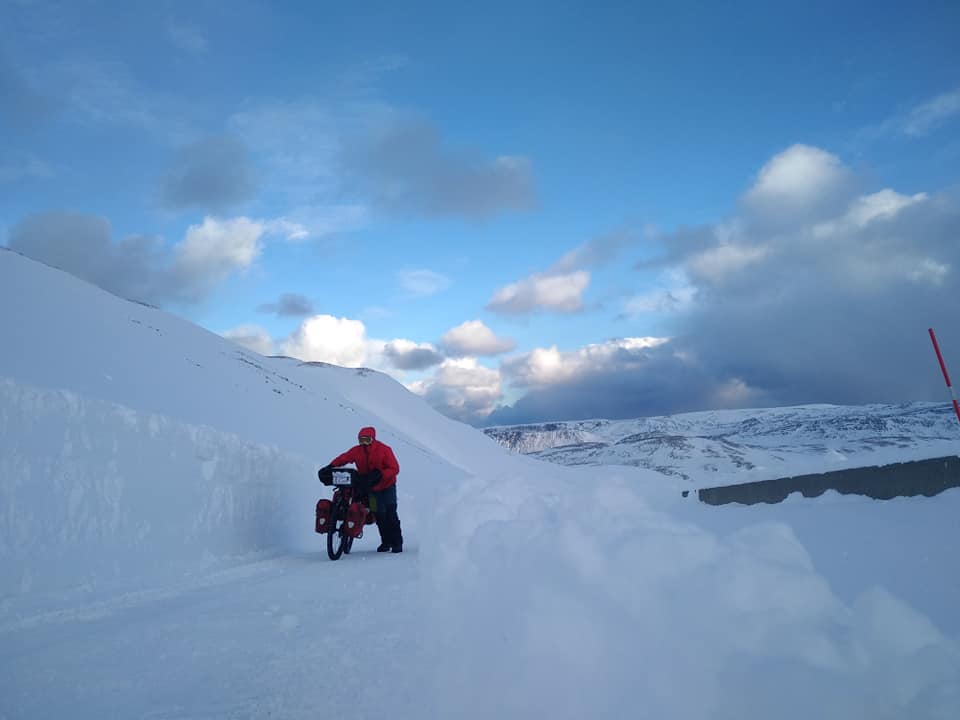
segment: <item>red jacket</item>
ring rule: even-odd
[[[364,427],[358,433],[358,437],[365,435],[375,438],[370,445],[357,445],[333,459],[329,464],[335,467],[354,463],[359,473],[364,474],[376,469],[380,470],[383,478],[370,490],[375,492],[384,490],[395,484],[399,469],[399,465],[391,447],[377,440],[375,428],[371,427]]]

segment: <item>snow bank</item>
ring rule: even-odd
[[[788,524],[763,521],[722,536],[655,509],[624,481],[587,483],[583,474],[557,473],[555,477],[504,475],[466,483],[454,503],[470,512],[443,511],[431,528],[439,541],[423,549],[431,612],[438,628],[430,638],[430,652],[435,653],[431,716],[491,717],[850,718],[955,717],[960,703],[960,646],[883,587],[871,587],[847,605],[835,595]]]
[[[229,434],[65,392],[33,388],[0,378],[0,575],[6,620],[21,611],[32,614],[181,580],[187,575],[241,555],[292,546],[303,531],[290,523],[299,480],[313,473],[313,464],[274,448],[242,441]]]

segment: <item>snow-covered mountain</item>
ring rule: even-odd
[[[114,296],[8,250],[0,261],[0,718],[315,718],[341,711],[357,717],[426,718],[835,718],[866,717],[953,718],[960,707],[960,582],[955,571],[960,492],[884,502],[832,495],[760,507],[711,507],[680,497],[685,480],[637,467],[566,467],[507,452],[483,433],[441,416],[396,382],[378,373],[258,356],[176,317]],[[367,536],[340,562],[330,562],[313,527],[314,502],[330,493],[316,481],[315,470],[353,442],[358,428],[372,423],[400,460],[399,493],[406,552],[379,556]]]
[[[896,405],[879,404],[859,406],[811,405],[769,409],[712,411],[625,420],[593,420],[492,427],[483,431],[509,450],[565,465],[631,465],[690,480],[720,484],[770,479],[790,474],[814,473],[956,454],[960,448],[960,425],[949,403],[913,403]]]

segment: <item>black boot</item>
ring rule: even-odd
[[[398,553],[402,552],[403,544],[403,540],[401,526],[397,511],[397,504],[392,504],[387,507],[385,522],[385,529],[389,538],[393,553]]]
[[[390,537],[388,526],[388,521],[385,513],[378,513],[375,514],[376,523],[381,539],[381,544],[377,547],[377,552],[389,552],[391,549],[391,543],[387,541]]]

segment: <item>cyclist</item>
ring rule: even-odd
[[[399,464],[391,447],[376,439],[376,431],[374,427],[364,427],[358,433],[358,444],[335,458],[324,469],[354,463],[360,476],[358,480],[369,489],[369,506],[375,517],[381,541],[376,552],[402,553],[403,545],[402,531],[397,509],[396,479],[399,472]]]

